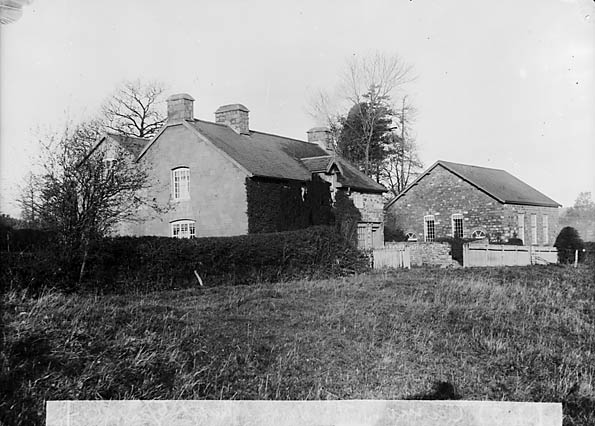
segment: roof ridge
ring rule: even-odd
[[[309,142],[302,140],[277,134],[251,129],[248,130],[252,133],[255,133],[267,135],[276,137],[289,140],[308,144],[313,145],[318,145],[315,143]],[[213,122],[211,121],[200,119],[194,118],[193,121],[197,121],[205,123],[212,124],[229,128],[226,124]]]
[[[137,139],[145,141],[148,141],[149,139],[143,137],[125,134],[114,133],[110,132],[108,132],[104,133],[108,136],[113,137],[113,136],[118,137],[128,138]]]
[[[334,157],[330,154],[326,154],[328,155],[317,156],[305,157],[301,157],[300,160],[309,159],[316,159],[321,158]]]
[[[439,160],[436,162],[441,163],[443,163],[457,165],[468,167],[478,168],[482,169],[495,170],[502,171],[510,174],[510,173],[503,169],[490,167],[480,166],[462,163],[453,162],[444,160]]]

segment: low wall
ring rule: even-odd
[[[423,266],[421,265],[446,267],[449,266],[460,266],[458,262],[452,259],[451,252],[451,247],[449,243],[441,242],[386,242],[384,247],[408,247],[410,252],[410,257],[411,265],[416,266]]]

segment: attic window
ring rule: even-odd
[[[171,179],[171,188],[172,198],[175,200],[186,200],[190,198],[189,190],[190,172],[188,167],[180,167],[172,170]]]

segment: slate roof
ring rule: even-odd
[[[294,139],[251,130],[249,135],[240,135],[226,125],[195,119],[187,122],[216,146],[237,162],[254,176],[305,181],[311,179],[312,171],[300,159],[315,157],[328,157],[328,153],[316,144]],[[344,173],[339,179],[339,183],[352,188],[372,192],[386,192],[385,188],[360,172],[355,167],[344,160],[337,157],[336,159]]]
[[[387,208],[391,205],[399,198],[412,188],[420,180],[432,170],[436,167],[441,166],[502,203],[509,204],[551,207],[561,207],[561,205],[529,185],[504,170],[456,163],[439,160],[435,163],[394,199],[388,203]]]
[[[117,142],[132,155],[135,157],[137,157],[145,146],[149,143],[149,140],[142,138],[130,136],[108,133],[107,136],[113,139]]]

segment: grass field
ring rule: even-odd
[[[415,269],[320,281],[301,281],[270,285],[208,288],[121,296],[64,295],[50,292],[35,300],[17,292],[3,296],[0,392],[0,422],[7,425],[43,424],[45,399],[255,399],[448,398],[564,402],[565,425],[595,425],[595,289],[593,269],[535,265],[530,267],[445,270],[441,269]]]

